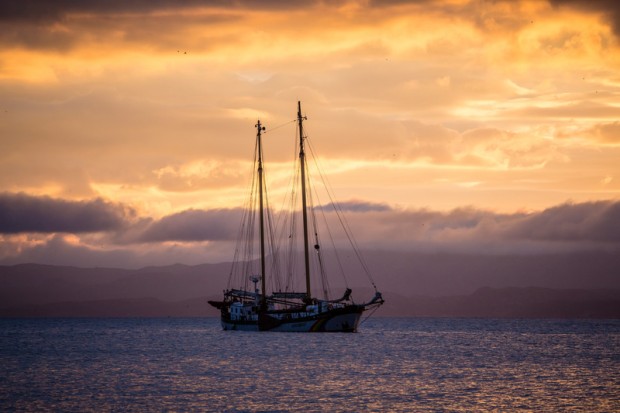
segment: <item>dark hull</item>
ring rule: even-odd
[[[222,326],[224,330],[259,331],[290,332],[356,332],[364,307],[356,305],[350,305],[343,308],[339,308],[304,317],[295,317],[295,313],[262,312],[258,314],[257,320],[232,320],[227,313],[222,315]]]

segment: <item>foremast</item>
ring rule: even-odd
[[[309,254],[308,225],[306,187],[306,179],[305,172],[306,172],[305,159],[303,126],[303,120],[308,119],[301,115],[301,104],[298,100],[298,110],[297,117],[299,130],[300,148],[299,156],[300,160],[301,183],[302,201],[302,212],[304,240],[304,258],[305,268],[306,290],[306,297],[309,301],[311,298],[310,271]]]

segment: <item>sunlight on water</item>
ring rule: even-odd
[[[362,325],[359,334],[315,334],[223,332],[217,319],[82,319],[0,320],[0,358],[2,369],[0,384],[0,411],[181,411],[276,412],[328,411],[339,412],[365,411],[424,412],[449,411],[620,411],[620,321],[478,320],[454,319],[383,319],[375,318]]]

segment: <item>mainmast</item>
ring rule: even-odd
[[[263,189],[263,177],[262,154],[261,132],[265,130],[265,127],[261,125],[260,120],[258,120],[256,125],[257,129],[258,172],[259,192],[259,212],[260,232],[261,274],[260,273],[261,281],[261,286],[262,300],[263,304],[267,294],[266,290],[265,271],[265,248],[264,225],[264,212]]]
[[[306,295],[308,299],[311,297],[310,274],[309,255],[308,228],[307,208],[306,191],[306,180],[305,173],[306,169],[305,164],[304,139],[303,128],[302,121],[308,118],[301,116],[301,105],[299,100],[298,102],[298,122],[299,128],[300,148],[299,159],[300,157],[301,179],[302,201],[303,230],[304,232],[304,254],[305,266],[306,288]]]

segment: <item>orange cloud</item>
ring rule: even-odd
[[[307,130],[327,168],[346,197],[381,202],[448,209],[471,204],[496,209],[541,208],[571,199],[579,201],[619,196],[618,169],[615,125],[620,99],[620,64],[613,3],[519,1],[383,2],[361,1],[323,2],[143,2],[57,2],[44,7],[2,9],[0,24],[0,132],[3,148],[0,165],[0,186],[5,190],[83,199],[99,196],[163,216],[194,207],[234,207],[242,200],[253,147],[254,124],[259,116],[272,131],[266,135],[265,148],[276,184],[283,180],[284,163],[293,159],[294,125],[275,129],[295,118],[294,102],[301,99],[309,117]]]

